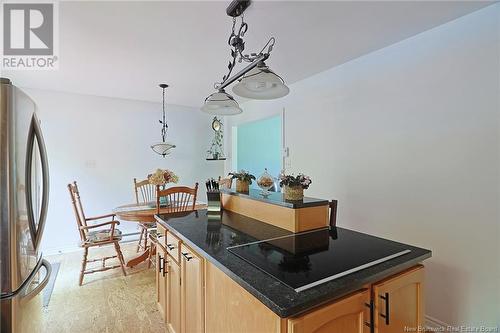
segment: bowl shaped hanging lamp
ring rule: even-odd
[[[232,96],[224,91],[224,89],[220,89],[220,90],[212,94],[207,97],[204,104],[201,109],[203,111],[212,115],[235,115],[243,112],[242,110]]]
[[[260,62],[259,64],[243,76],[236,85],[233,86],[232,90],[236,95],[252,99],[263,100],[267,100],[279,98],[285,96],[289,93],[289,89],[285,84],[283,79],[272,71],[264,62]]]

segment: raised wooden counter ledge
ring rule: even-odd
[[[282,193],[273,192],[268,196],[262,196],[259,190],[255,190],[251,189],[248,193],[243,193],[230,190],[222,190],[221,195],[223,209],[247,216],[255,219],[295,233],[322,228],[328,226],[329,220],[329,204],[327,200],[306,197],[302,200],[294,201],[285,200]]]

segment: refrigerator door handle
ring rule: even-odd
[[[46,268],[46,274],[43,280],[37,286],[37,287],[30,291],[25,295],[22,298],[22,302],[27,302],[37,295],[38,294],[44,289],[48,282],[52,272],[52,267],[50,263],[46,260],[42,258],[42,262],[38,270],[39,271],[42,266]]]
[[[39,121],[35,113],[33,114],[28,135],[26,155],[26,167],[25,171],[26,183],[26,191],[27,213],[31,237],[35,251],[38,250],[43,232],[47,213],[49,190],[49,176],[47,156],[46,150],[43,139]],[[43,184],[41,208],[38,223],[35,222],[35,218],[33,210],[33,206],[32,189],[33,191],[32,176],[33,150],[35,146],[35,139],[40,155],[40,159],[42,170],[42,180]]]
[[[29,286],[39,271],[41,266],[43,265],[46,267],[47,271],[47,276],[49,276],[52,270],[52,266],[44,259],[40,259],[37,263],[33,270],[29,275],[19,287],[19,288],[11,292],[6,293],[2,293],[0,298],[3,302],[3,300],[11,299],[18,296],[22,297],[23,294]]]

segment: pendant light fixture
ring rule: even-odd
[[[243,54],[245,46],[243,38],[248,29],[248,25],[244,20],[243,13],[250,4],[251,0],[233,0],[227,8],[226,13],[233,18],[232,30],[228,40],[231,50],[231,59],[228,65],[229,72],[223,76],[222,82],[213,84],[217,91],[206,98],[201,110],[214,115],[233,115],[241,113],[242,111],[238,104],[230,94],[226,93],[224,89],[231,84],[238,81],[232,90],[238,96],[254,99],[263,100],[273,99],[283,97],[289,93],[289,88],[285,85],[284,80],[267,67],[264,61],[268,59],[275,43],[275,38],[271,37],[261,51],[257,53]],[[231,76],[233,70],[237,62],[245,62],[250,63],[236,74]],[[237,26],[237,17],[241,18],[238,29]]]
[[[161,142],[151,145],[151,149],[156,153],[165,157],[170,154],[171,150],[176,147],[174,144],[166,142],[166,135],[168,128],[167,120],[166,116],[165,97],[165,90],[169,85],[163,83],[158,85],[162,90],[162,119],[159,121],[162,126],[161,132],[162,140]]]
[[[205,103],[201,109],[205,112],[214,115],[233,115],[238,114],[242,112],[242,110],[232,96],[226,93],[224,89],[220,89],[219,91],[212,94],[206,98]]]
[[[284,80],[276,74],[262,61],[257,66],[244,75],[232,89],[235,94],[242,97],[260,100],[268,100],[283,97],[289,93],[289,88],[284,84]]]

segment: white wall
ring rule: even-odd
[[[41,250],[48,252],[72,249],[78,245],[79,237],[66,184],[74,180],[78,182],[82,200],[87,216],[94,216],[110,212],[115,207],[122,204],[134,202],[133,178],[142,179],[157,168],[167,168],[176,172],[180,178],[179,184],[193,186],[196,181],[200,183],[199,199],[205,202],[204,180],[209,177],[215,177],[222,174],[223,167],[221,163],[205,161],[205,153],[214,134],[210,126],[212,118],[193,108],[174,106],[168,106],[167,113],[169,127],[167,139],[177,145],[173,153],[165,158],[155,154],[150,148],[150,144],[161,140],[160,132],[161,104],[129,100],[50,92],[39,90],[26,89],[26,91],[37,103],[48,154],[50,169],[50,196],[48,217]],[[124,222],[118,227],[124,232],[137,232],[135,222]]]
[[[496,4],[406,40],[291,85],[288,97],[273,101],[253,101],[243,104],[244,114],[226,118],[226,124],[231,125],[277,114],[285,107],[285,129],[286,145],[290,147],[290,171],[312,175],[313,183],[306,195],[340,200],[338,225],[431,249],[434,257],[427,262],[426,314],[450,324],[500,325],[499,181],[499,144],[500,4]],[[231,138],[227,137],[227,150],[231,151]],[[303,61],[315,61],[313,55]],[[228,159],[225,171],[232,165]]]

